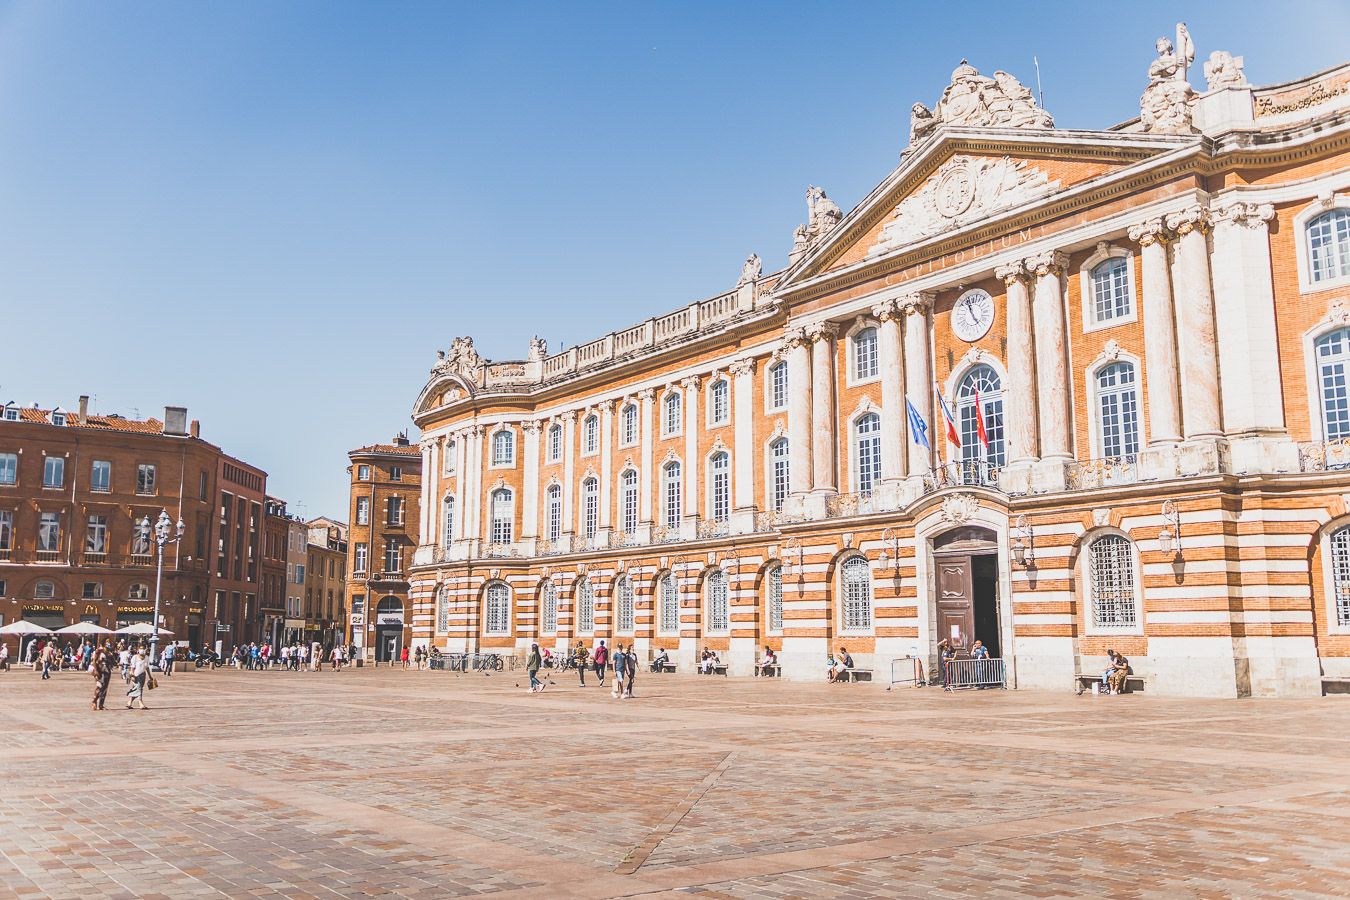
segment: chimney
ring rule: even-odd
[[[410,445],[410,443],[406,432],[401,432],[396,434],[393,440],[393,445],[397,447],[406,447]]]
[[[87,422],[89,398],[88,394],[79,396],[79,404],[78,408],[79,412],[79,421],[82,425]]]
[[[187,432],[186,407],[165,407],[163,431],[164,435],[181,436],[186,436]]]
[[[190,424],[190,436],[193,438],[200,438],[200,421],[193,419]]]

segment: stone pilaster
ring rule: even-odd
[[[933,409],[934,387],[931,364],[930,319],[933,297],[925,292],[906,296],[901,301],[900,306],[904,321],[904,356],[906,397],[928,425],[928,449],[917,443],[906,427],[909,462],[909,477],[912,488],[922,492],[922,477],[932,472],[933,450],[940,438],[941,428],[934,422]]]
[[[812,499],[812,514],[817,513],[823,518],[825,498],[838,492],[835,439],[836,428],[835,399],[835,341],[837,326],[829,321],[809,325],[807,334],[811,342]]]
[[[1073,458],[1072,424],[1069,400],[1070,394],[1067,352],[1067,333],[1064,303],[1063,273],[1067,264],[1067,254],[1060,251],[1048,251],[1029,258],[1024,263],[1035,279],[1032,302],[1035,348],[1035,381],[1038,398],[1039,449],[1042,459],[1035,467],[1031,488],[1037,492],[1061,491],[1067,487],[1068,465]]]
[[[698,488],[702,463],[699,451],[700,418],[699,413],[699,395],[700,377],[690,375],[681,381],[684,403],[684,421],[685,453],[683,499],[683,518],[681,524],[681,536],[688,541],[697,536],[698,511],[701,507],[701,500]]]
[[[640,445],[641,468],[639,476],[640,503],[639,520],[640,540],[645,543],[650,540],[653,523],[654,477],[654,444],[653,427],[655,391],[649,388],[639,392],[638,397],[640,404]]]
[[[562,541],[570,543],[575,530],[576,452],[576,425],[577,415],[575,411],[567,411],[561,415],[563,426],[563,467],[564,471],[562,485],[563,504],[562,513]]]
[[[805,495],[810,490],[812,462],[811,443],[811,411],[812,405],[811,382],[811,356],[804,328],[797,326],[787,328],[784,341],[788,371],[789,402],[788,415],[789,450],[789,511],[799,512]]]
[[[1167,228],[1176,234],[1172,274],[1177,308],[1183,433],[1187,441],[1211,441],[1222,436],[1222,430],[1214,308],[1206,234],[1210,226],[1209,211],[1198,205],[1166,216]]]
[[[754,375],[756,364],[754,358],[742,358],[733,361],[728,368],[732,381],[732,406],[734,445],[733,499],[730,529],[735,533],[750,533],[754,531],[754,518],[756,513],[754,467],[755,452],[753,435],[754,413]]]
[[[598,538],[603,546],[607,545],[612,525],[613,499],[613,480],[614,400],[605,399],[596,404],[600,414],[601,462],[598,528]]]
[[[892,485],[908,475],[908,459],[905,449],[907,419],[904,401],[906,384],[903,363],[900,304],[894,300],[886,300],[872,307],[872,315],[879,321],[878,338],[879,370],[881,375],[882,407],[881,479],[884,485]]]
[[[521,539],[527,546],[521,550],[532,555],[534,551],[534,542],[538,535],[539,505],[540,435],[542,425],[536,421],[526,421],[522,423],[523,439],[522,443],[523,461],[523,486],[521,532]]]

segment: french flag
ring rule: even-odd
[[[943,397],[939,388],[936,393],[946,423],[947,429],[946,435],[949,442],[959,449],[962,445],[958,429],[957,429],[953,413]]]

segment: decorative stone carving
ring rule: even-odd
[[[651,388],[647,388],[637,392],[637,396],[640,401],[649,403],[655,399],[656,393],[655,389]]]
[[[958,368],[963,369],[980,363],[985,361],[988,355],[985,351],[977,347],[971,347],[962,358]]]
[[[872,316],[880,322],[885,322],[894,319],[898,320],[901,316],[901,312],[899,302],[894,299],[889,299],[880,302],[872,306],[871,310]]]
[[[813,343],[835,338],[838,332],[838,326],[832,322],[817,322],[806,326],[806,336]]]
[[[933,133],[939,125],[975,127],[987,126],[1048,129],[1054,127],[1053,116],[1036,104],[1032,92],[1015,77],[1005,71],[996,71],[993,77],[983,76],[964,59],[953,72],[951,82],[932,111],[922,103],[915,103],[911,111],[910,146],[914,147]]]
[[[1138,243],[1144,248],[1156,242],[1165,242],[1169,239],[1162,217],[1155,217],[1137,225],[1131,226],[1128,230],[1129,239]]]
[[[1059,181],[1052,182],[1043,170],[1029,167],[1026,162],[1003,158],[956,156],[942,165],[919,190],[904,199],[897,207],[870,252],[875,253],[987,218],[993,213],[1045,196],[1059,187]]]
[[[808,340],[805,327],[800,325],[786,325],[784,329],[784,349],[792,349],[806,344]]]
[[[1232,87],[1243,87],[1248,85],[1244,70],[1244,58],[1240,56],[1235,57],[1229,51],[1217,50],[1212,52],[1202,67],[1208,90],[1212,91]]]
[[[1274,218],[1275,212],[1273,204],[1237,200],[1212,211],[1212,218],[1215,224],[1229,223],[1241,227],[1254,228],[1262,226]]]
[[[942,503],[940,516],[943,521],[955,524],[963,524],[976,516],[979,508],[978,500],[971,494],[954,494],[945,498]]]
[[[926,315],[932,306],[933,298],[929,292],[919,292],[907,295],[899,300],[902,313],[907,316],[920,315]]]
[[[741,271],[740,277],[737,282],[737,287],[754,283],[759,279],[762,273],[762,263],[760,257],[756,254],[752,253],[746,260]]]
[[[1005,285],[1010,286],[1017,281],[1025,279],[1028,275],[1024,261],[1016,261],[1011,263],[1006,264],[996,267],[995,272],[995,277],[1002,281]]]
[[[544,360],[547,356],[547,341],[537,335],[531,338],[527,357],[528,361],[535,362]]]
[[[1109,508],[1094,508],[1092,512],[1093,521],[1095,527],[1102,527],[1108,525],[1110,521],[1111,511]]]
[[[701,382],[700,376],[695,375],[691,375],[680,380],[679,385],[686,390],[697,390]]]
[[[749,357],[733,360],[728,366],[728,371],[732,377],[737,377],[753,373],[755,369],[755,360]]]
[[[1104,361],[1118,361],[1122,353],[1122,348],[1116,339],[1112,338],[1107,341],[1103,348],[1100,358]]]
[[[1339,296],[1330,301],[1326,322],[1342,325],[1350,325],[1350,304],[1345,297]]]
[[[1209,210],[1197,204],[1180,211],[1168,214],[1165,219],[1166,227],[1178,236],[1186,234],[1193,230],[1205,231],[1209,228],[1211,220]]]
[[[1148,67],[1149,84],[1141,97],[1141,123],[1145,133],[1179,134],[1195,132],[1192,122],[1192,104],[1195,94],[1187,79],[1188,67],[1194,59],[1194,46],[1184,23],[1178,23],[1176,45],[1166,37],[1159,38],[1155,45],[1159,56]]]
[[[456,374],[472,377],[476,375],[478,368],[484,363],[484,359],[478,354],[473,345],[473,339],[468,336],[454,338],[448,351],[437,351],[438,361],[431,371],[433,376]]]
[[[823,188],[812,185],[807,188],[808,222],[798,226],[794,232],[793,248],[789,255],[789,264],[794,264],[824,237],[842,218],[842,212],[836,203],[828,198]]]
[[[1044,277],[1053,273],[1062,273],[1068,264],[1068,254],[1063,251],[1054,250],[1043,252],[1027,258],[1025,264],[1028,271],[1039,277]]]

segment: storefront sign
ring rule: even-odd
[[[363,613],[353,613],[350,617],[350,622],[352,626],[362,626],[365,622]]]
[[[221,623],[217,622],[216,625],[216,629],[217,633],[226,633],[230,632],[231,628],[231,623]]]
[[[132,606],[120,606],[116,609],[119,614],[124,613],[149,613],[153,614],[155,608],[151,605],[134,605]]]
[[[377,613],[377,623],[381,625],[392,624],[403,625],[403,617],[401,613]]]
[[[61,604],[29,604],[22,607],[23,613],[64,613],[65,609]]]

